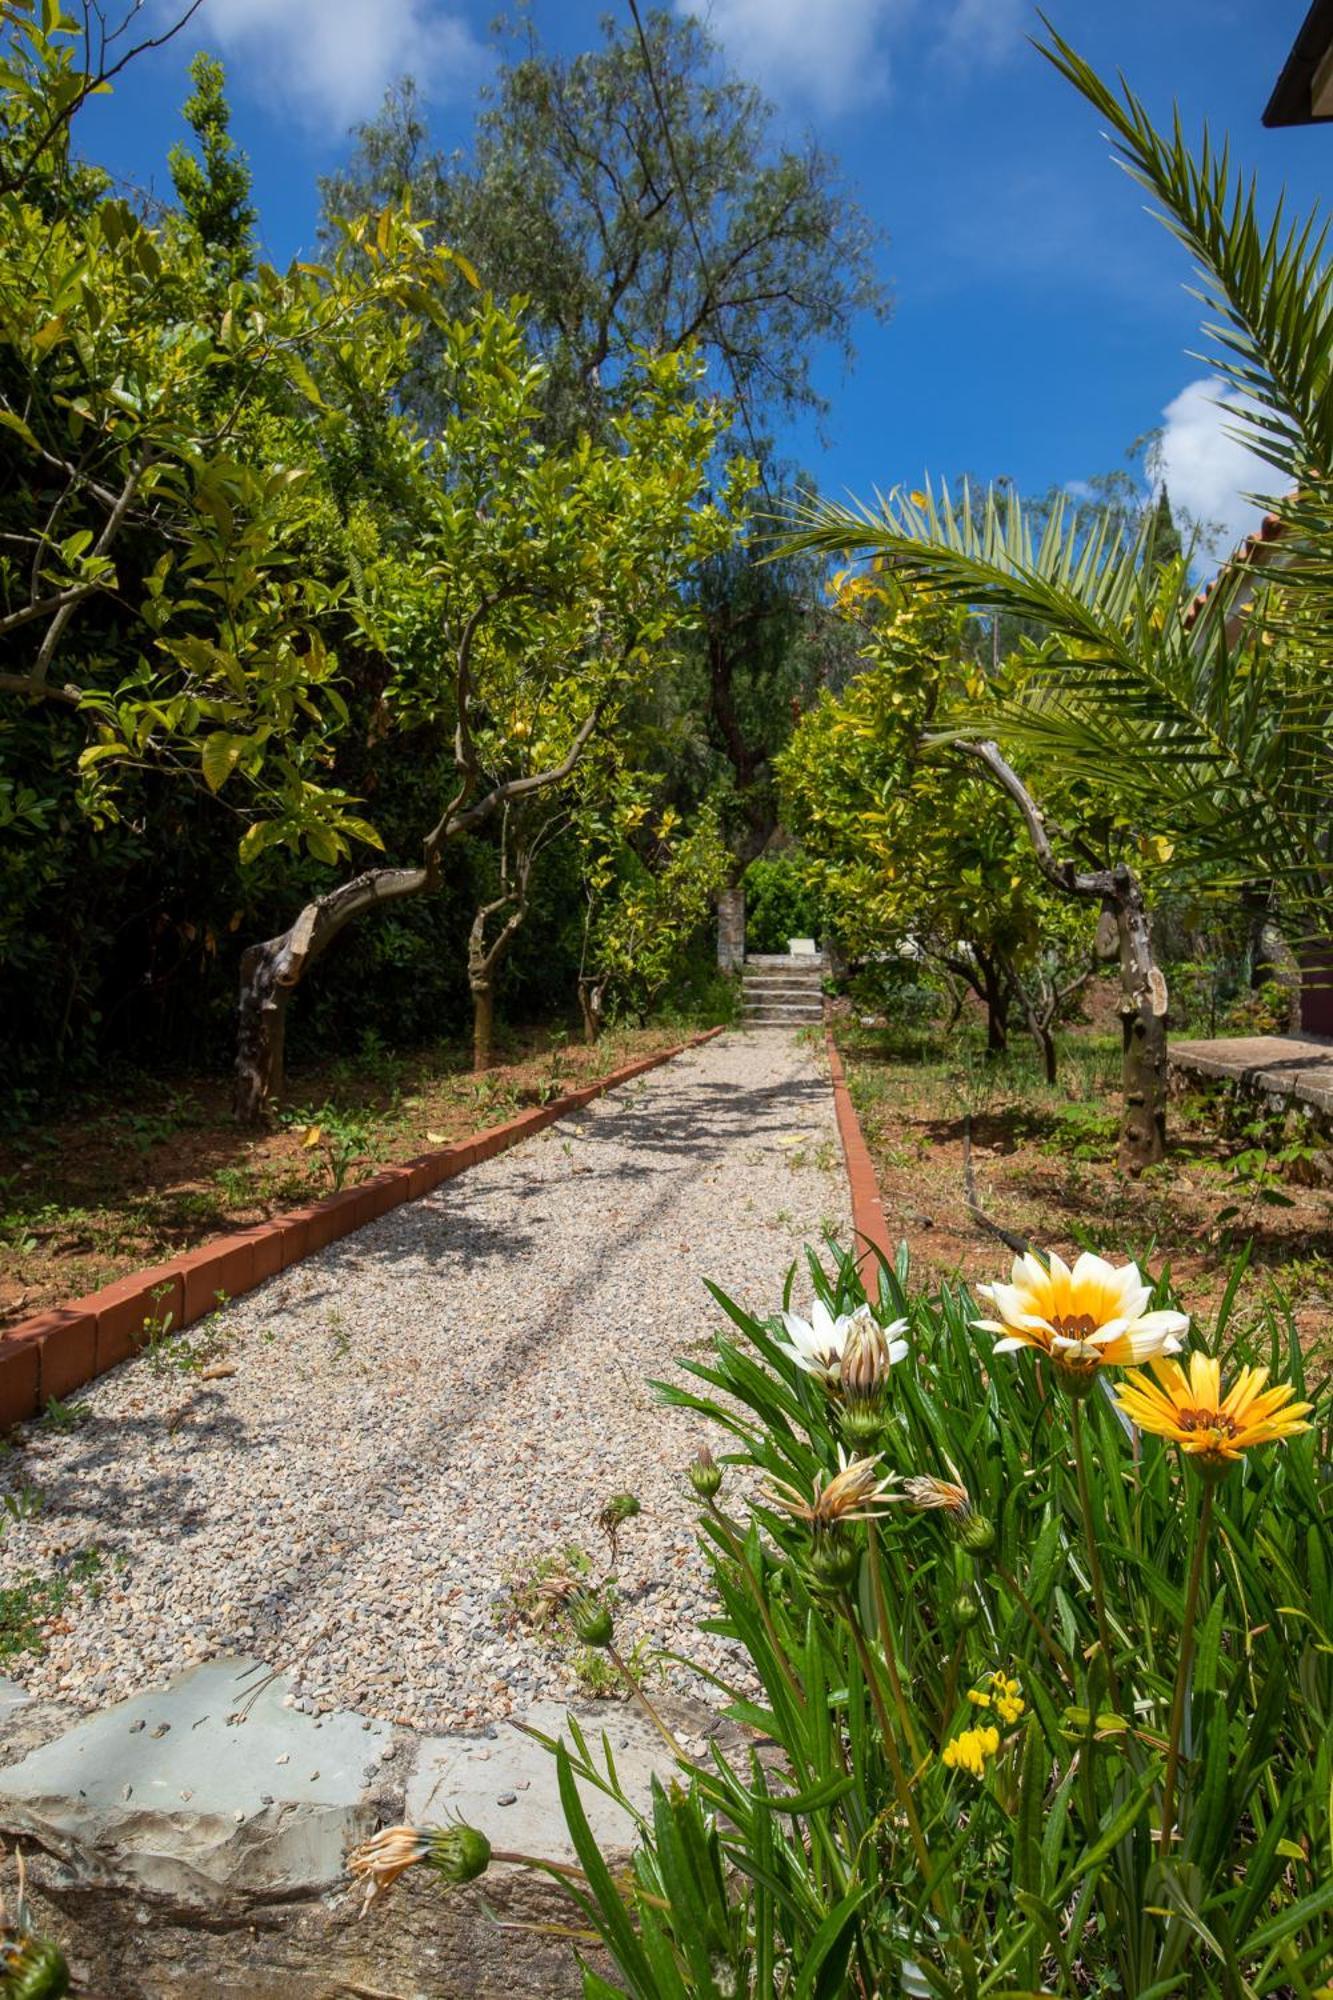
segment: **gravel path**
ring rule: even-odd
[[[693,1632],[707,1599],[683,1471],[706,1427],[654,1403],[646,1381],[705,1340],[720,1318],[700,1283],[709,1275],[753,1309],[772,1311],[789,1261],[830,1222],[847,1237],[847,1193],[827,1079],[813,1054],[780,1029],[721,1036],[330,1248],[224,1310],[216,1328],[235,1374],[206,1382],[164,1357],[140,1356],[84,1392],[87,1420],[63,1435],[39,1424],[0,1470],[0,1485],[37,1487],[44,1506],[0,1535],[0,1584],[95,1544],[105,1559],[96,1590],[78,1586],[39,1660],[23,1654],[9,1668],[35,1692],[95,1707],[146,1688],[217,1652],[251,1652],[294,1675],[302,1708],[351,1707],[425,1729],[471,1728],[543,1696],[577,1692],[569,1662],[506,1614],[511,1580],[569,1542],[607,1561],[595,1515],[613,1491],[636,1491],[644,1512],[621,1533],[617,1638],[624,1651],[641,1638],[720,1664],[721,1644]]]

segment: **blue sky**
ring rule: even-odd
[[[787,133],[816,135],[888,238],[880,263],[896,303],[888,325],[865,324],[851,375],[830,363],[820,380],[833,405],[827,445],[801,424],[783,442],[828,491],[861,493],[940,474],[1009,475],[1026,491],[1079,482],[1120,465],[1133,438],[1165,424],[1169,484],[1194,512],[1222,520],[1233,537],[1253,518],[1238,494],[1265,478],[1225,436],[1203,364],[1188,263],[1110,159],[1094,114],[1026,43],[1039,24],[1027,0],[671,0],[707,17],[733,65],[765,86]],[[280,263],[313,245],[317,178],[346,155],[348,124],[374,110],[388,81],[410,69],[427,91],[437,143],[465,147],[491,62],[486,31],[496,0],[206,0],[184,37],[125,72],[113,97],[88,108],[78,126],[83,149],[126,180],[163,191],[192,48],[210,46],[228,63],[236,136],[250,154],[267,253]],[[1229,130],[1238,162],[1255,170],[1268,201],[1284,188],[1301,211],[1321,199],[1333,166],[1333,130],[1264,131],[1260,112],[1306,10],[1306,0],[1048,0],[1054,24],[1103,71],[1121,68],[1157,115],[1179,102],[1188,132]],[[624,0],[532,0],[541,37],[564,50],[593,45],[606,6],[627,16]]]

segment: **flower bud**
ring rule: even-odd
[[[431,1835],[429,1849],[425,1859],[427,1866],[455,1885],[466,1883],[485,1873],[491,1859],[491,1844],[483,1832],[468,1825],[461,1823],[434,1831]]]
[[[566,1607],[574,1632],[581,1643],[594,1648],[607,1648],[613,1643],[614,1627],[611,1613],[595,1594],[584,1591],[571,1596]]]
[[[0,1992],[6,2000],[61,2000],[71,1991],[69,1969],[64,1956],[54,1944],[26,1931],[0,1932]]]
[[[996,1539],[995,1526],[987,1516],[977,1513],[971,1513],[957,1520],[956,1526],[959,1539],[966,1548],[974,1553],[985,1553],[994,1547]]]
[[[854,1583],[859,1570],[860,1556],[855,1543],[841,1533],[836,1531],[816,1534],[812,1543],[810,1560],[812,1573],[818,1582],[830,1589],[847,1589]]]
[[[840,1412],[840,1429],[849,1449],[861,1455],[877,1450],[884,1427],[884,1417],[879,1398],[872,1401],[849,1398]]]
[[[951,1608],[951,1613],[954,1624],[961,1629],[969,1628],[976,1620],[979,1614],[979,1608],[976,1598],[971,1592],[963,1591],[955,1599]]]
[[[722,1483],[722,1472],[708,1447],[704,1444],[687,1469],[687,1475],[693,1491],[701,1500],[708,1501],[715,1497]]]

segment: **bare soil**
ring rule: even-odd
[[[1169,1112],[1170,1158],[1136,1180],[1116,1167],[1119,1039],[1087,1023],[1062,1031],[1060,1084],[1052,1091],[1040,1081],[1025,1048],[989,1065],[967,1033],[949,1046],[842,1020],[835,1029],[878,1178],[891,1237],[908,1243],[915,1275],[928,1281],[986,1281],[1006,1272],[1012,1252],[969,1213],[964,1190],[968,1134],[977,1198],[987,1217],[1015,1236],[1070,1258],[1087,1247],[1118,1261],[1131,1256],[1155,1276],[1166,1268],[1189,1309],[1205,1315],[1219,1303],[1236,1257],[1248,1246],[1251,1265],[1240,1296],[1256,1312],[1277,1292],[1290,1301],[1306,1347],[1333,1345],[1333,1196],[1329,1192],[1330,1141],[1313,1131],[1298,1111],[1274,1122],[1257,1103],[1228,1092],[1176,1091]]]
[[[609,1031],[594,1048],[568,1044],[540,1031],[517,1039],[513,1057],[480,1076],[471,1074],[466,1050],[455,1044],[403,1057],[388,1054],[319,1064],[291,1078],[286,1105],[264,1129],[241,1129],[229,1113],[229,1083],[214,1076],[130,1076],[43,1124],[30,1124],[0,1139],[0,1328],[225,1233],[370,1176],[378,1169],[468,1136],[683,1038],[679,1026]]]

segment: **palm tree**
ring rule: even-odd
[[[1333,279],[1323,264],[1328,231],[1317,215],[1288,225],[1280,206],[1267,226],[1259,219],[1255,193],[1205,135],[1197,158],[1186,147],[1178,117],[1168,138],[1159,134],[1127,85],[1116,95],[1054,31],[1041,51],[1108,121],[1119,161],[1159,204],[1160,217],[1195,258],[1211,350],[1206,358],[1235,397],[1235,429],[1281,475],[1289,493],[1278,508],[1278,565],[1247,544],[1201,600],[1192,589],[1184,559],[1157,560],[1155,509],[1131,535],[1107,516],[1090,529],[1058,505],[1037,536],[1016,497],[991,493],[977,504],[970,490],[880,495],[872,507],[813,501],[788,526],[787,547],[872,556],[949,600],[1029,620],[1045,635],[1018,694],[951,718],[953,739],[990,739],[1031,749],[1060,770],[1113,784],[1154,830],[1173,837],[1180,873],[1212,888],[1272,882],[1290,919],[1308,934],[1328,926],[1330,802],[1333,798],[1333,682],[1324,663],[1333,617],[1333,412]]]

